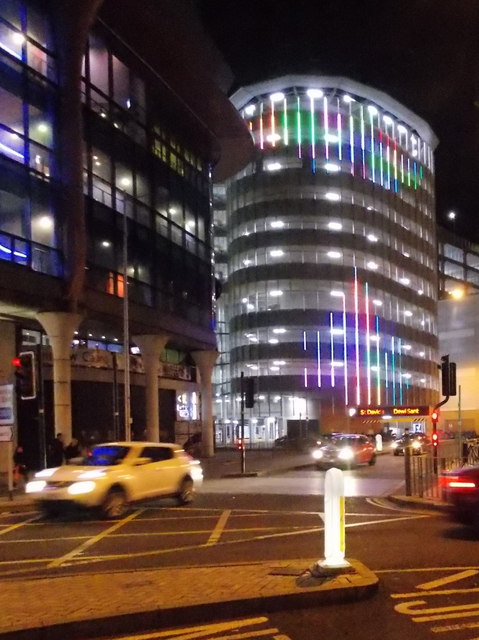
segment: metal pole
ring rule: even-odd
[[[47,467],[46,450],[46,436],[45,413],[44,384],[42,349],[42,342],[36,346],[36,351],[38,371],[38,385],[37,389],[38,403],[38,418],[39,440],[40,457],[41,467],[45,468]]]
[[[112,386],[112,399],[113,421],[113,436],[115,440],[120,440],[119,419],[118,394],[118,370],[117,355],[113,351],[112,356],[113,375]]]
[[[241,410],[240,419],[241,441],[242,444],[241,449],[241,470],[244,475],[245,471],[245,434],[244,417],[245,399],[244,376],[244,372],[241,372],[241,395],[240,412]]]
[[[458,426],[459,448],[459,456],[462,460],[463,457],[462,446],[462,426],[461,403],[461,385],[458,385]]]
[[[123,267],[124,285],[123,308],[123,332],[124,354],[124,425],[125,441],[131,441],[131,406],[130,389],[129,336],[129,330],[128,277],[128,231],[126,210],[126,206],[123,216]]]

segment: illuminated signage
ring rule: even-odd
[[[380,417],[384,416],[399,417],[429,417],[430,411],[428,406],[388,406],[384,407],[357,407],[357,415],[360,417]]]

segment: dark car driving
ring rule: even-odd
[[[351,467],[360,464],[374,465],[376,461],[376,455],[375,448],[367,436],[360,434],[350,434],[334,433],[322,445],[312,450],[312,456],[315,461],[318,469],[322,469],[329,466],[344,466]]]
[[[444,499],[451,505],[451,515],[454,520],[461,523],[473,526],[475,530],[479,533],[479,466],[465,466],[465,467],[443,472],[440,479]]]
[[[409,445],[411,448],[411,453],[414,455],[418,455],[425,453],[430,443],[429,438],[422,432],[405,434],[392,443],[391,448],[394,456],[405,455],[405,447]]]

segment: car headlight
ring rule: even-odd
[[[316,449],[312,451],[312,457],[317,460],[321,459],[323,457],[323,453],[320,449]]]
[[[412,447],[413,449],[417,449],[421,448],[421,443],[418,441],[413,441],[412,443]]]
[[[43,470],[36,473],[35,474],[34,478],[44,478],[52,476],[56,471],[57,471],[58,467],[54,468],[48,468]]]
[[[40,492],[44,489],[47,484],[46,481],[40,480],[35,480],[28,482],[25,489],[26,493],[31,493]]]
[[[338,458],[342,460],[348,461],[354,458],[354,454],[353,450],[349,447],[345,447],[341,449],[340,449],[338,453]]]
[[[393,442],[391,445],[392,450],[393,449],[396,449],[398,447],[398,443],[397,442]]]
[[[96,484],[92,481],[79,481],[81,482],[76,482],[72,484],[68,487],[67,492],[71,495],[76,495],[88,493],[92,492],[95,488]]]

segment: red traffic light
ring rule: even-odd
[[[243,450],[244,446],[244,443],[242,439],[240,438],[238,438],[236,442],[236,446],[238,450]]]
[[[431,414],[431,418],[434,423],[438,422],[439,418],[439,411],[435,410],[433,410]]]
[[[14,367],[21,367],[22,365],[21,361],[19,357],[13,357],[11,362]]]
[[[437,433],[433,433],[432,436],[432,443],[434,447],[437,447],[438,445],[438,435]]]

